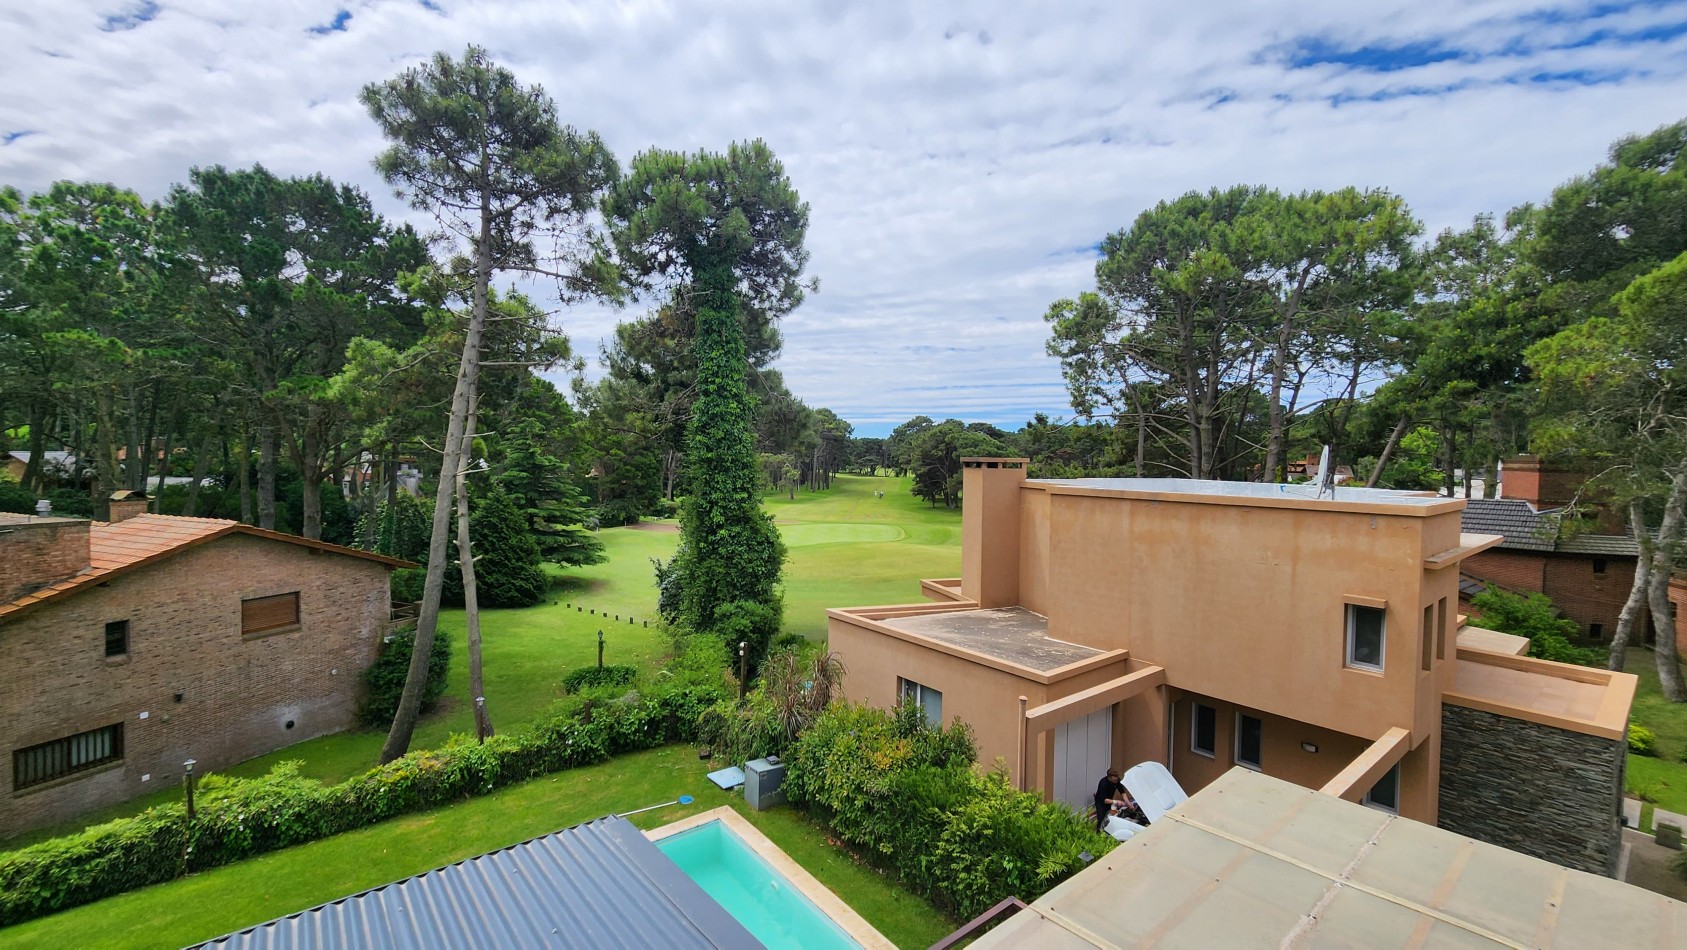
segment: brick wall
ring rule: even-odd
[[[1619,815],[1626,753],[1624,743],[1444,703],[1441,756],[1439,826],[1450,831],[1584,871],[1611,876],[1615,871],[1620,848]]]
[[[1634,558],[1612,557],[1604,559],[1605,573],[1594,573],[1595,558],[1585,555],[1519,551],[1496,548],[1476,554],[1462,562],[1460,570],[1465,574],[1509,588],[1540,592],[1551,598],[1566,616],[1577,623],[1584,638],[1606,641],[1614,633],[1622,607],[1633,583],[1635,564]],[[1596,623],[1600,628],[1596,638],[1591,628]]]
[[[179,784],[184,760],[194,758],[201,773],[353,725],[363,671],[377,653],[389,610],[387,569],[378,563],[252,536],[232,535],[189,549],[0,626],[0,669],[6,672],[6,688],[0,691],[0,722],[7,723],[0,753],[0,838],[73,817],[87,810]],[[119,722],[125,724],[125,754],[121,764],[14,793],[12,750]],[[241,599],[293,592],[300,592],[300,626],[249,638],[241,634]],[[129,655],[111,660],[104,656],[104,624],[125,618],[130,624]]]
[[[5,602],[46,585],[69,578],[90,566],[89,521],[77,519],[38,519],[0,514],[0,602]]]

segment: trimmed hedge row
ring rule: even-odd
[[[415,752],[331,787],[299,776],[296,763],[282,763],[261,779],[242,779],[210,774],[199,784],[195,822],[189,828],[183,803],[166,805],[0,856],[0,926],[21,922],[116,894],[474,796],[533,777],[676,741],[695,741],[697,716],[723,695],[724,686],[687,677],[673,677],[644,694],[582,696],[563,701],[550,716],[525,732],[488,739],[483,745],[460,735],[440,749]]]
[[[1063,804],[1043,802],[1041,795],[1014,790],[1000,770],[984,775],[974,768],[975,748],[969,731],[961,723],[948,730],[930,728],[920,707],[908,703],[894,712],[839,704],[830,708],[800,737],[787,759],[788,771],[783,787],[791,800],[827,824],[838,838],[863,850],[870,859],[897,872],[904,884],[962,920],[971,919],[1011,895],[1029,902],[1117,844]]]
[[[600,667],[593,666],[574,669],[565,675],[562,684],[565,694],[574,694],[593,687],[624,686],[632,684],[637,677],[637,668],[631,665],[612,664]]]

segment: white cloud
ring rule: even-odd
[[[788,320],[781,368],[798,394],[874,431],[921,412],[1017,424],[1035,410],[1067,411],[1057,365],[1044,356],[1042,314],[1050,302],[1091,286],[1090,246],[1155,202],[1188,190],[1250,181],[1290,189],[1381,185],[1404,195],[1431,231],[1534,199],[1599,161],[1611,139],[1679,119],[1687,97],[1687,7],[1652,1],[1591,7],[1544,3],[1066,5],[745,4],[485,2],[395,0],[242,4],[193,0],[62,2],[0,12],[13,54],[0,64],[0,181],[35,190],[58,178],[113,180],[158,198],[193,165],[261,163],[285,175],[318,171],[363,185],[392,216],[410,215],[370,170],[381,140],[354,97],[363,83],[386,78],[435,49],[482,43],[525,81],[544,84],[568,122],[600,131],[624,163],[644,147],[718,148],[735,139],[765,137],[813,208],[809,247],[823,290]],[[618,316],[605,308],[577,308],[564,316],[579,349],[591,353]],[[1397,70],[1353,63],[1356,49],[1404,66],[1413,49],[1456,53]],[[1293,67],[1310,42],[1336,61]]]

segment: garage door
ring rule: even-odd
[[[1054,744],[1054,798],[1068,804],[1080,812],[1092,805],[1096,786],[1112,765],[1112,728],[1114,707],[1110,706],[1085,717],[1056,726]]]

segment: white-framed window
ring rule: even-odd
[[[1213,759],[1216,754],[1216,708],[1198,703],[1192,703],[1191,718],[1191,752]]]
[[[939,727],[942,720],[942,692],[905,678],[899,678],[899,695],[903,701],[911,701],[924,710],[928,724]]]
[[[1361,802],[1365,805],[1392,814],[1398,815],[1400,766],[1397,762],[1367,793]]]
[[[1234,763],[1258,771],[1261,767],[1263,736],[1263,723],[1261,719],[1238,711],[1236,715],[1236,732],[1234,746]]]
[[[1346,607],[1346,665],[1354,668],[1381,672],[1384,667],[1385,645],[1385,609],[1349,603]]]

